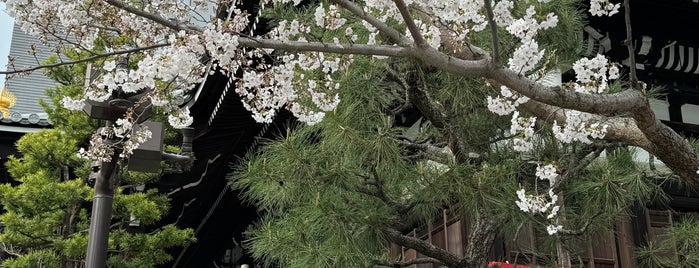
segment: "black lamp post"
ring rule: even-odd
[[[117,92],[109,99],[103,102],[87,101],[84,110],[91,118],[106,120],[106,127],[111,127],[116,120],[124,116],[128,109],[133,107],[135,113],[139,115],[135,123],[145,125],[152,133],[152,138],[140,145],[129,158],[127,168],[131,170],[154,173],[159,171],[161,159],[169,159],[190,165],[193,161],[191,141],[193,133],[192,129],[183,129],[183,137],[182,155],[166,154],[162,152],[164,131],[162,123],[149,121],[144,122],[151,114],[150,105],[146,102],[134,107],[138,100],[143,97],[145,93],[127,98],[119,98]],[[94,192],[89,233],[86,261],[86,268],[105,268],[106,264],[109,233],[111,222],[113,198],[116,189],[119,185],[119,174],[117,165],[120,152],[116,149],[109,162],[101,162],[94,166],[97,170],[93,170],[94,184]],[[117,68],[126,69],[126,61],[118,63]],[[118,141],[111,139],[106,139],[107,143],[115,143]],[[88,77],[90,77],[90,68],[88,68]]]

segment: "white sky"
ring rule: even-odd
[[[0,70],[6,70],[7,58],[10,49],[10,45],[14,20],[10,16],[5,13],[5,3],[0,3]],[[5,83],[5,75],[0,75],[0,87],[3,87]]]

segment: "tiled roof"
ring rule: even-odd
[[[48,117],[48,114],[44,112],[40,113],[24,113],[24,114],[14,111],[10,113],[9,118],[4,118],[0,119],[0,123],[5,124],[11,124],[30,125],[43,126],[47,126],[52,125]]]

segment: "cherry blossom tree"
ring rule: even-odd
[[[511,117],[508,134],[512,139],[512,149],[523,154],[530,153],[538,139],[536,128],[542,121],[550,125],[550,130],[560,144],[589,144],[607,142],[642,148],[662,161],[687,185],[699,188],[699,159],[695,151],[685,139],[655,118],[642,84],[631,67],[627,81],[620,81],[619,66],[602,56],[577,59],[572,65],[576,80],[558,84],[545,82],[556,70],[555,49],[544,36],[567,22],[552,6],[565,1],[547,0],[464,0],[456,1],[373,0],[359,1],[337,0],[303,3],[299,0],[259,1],[260,10],[285,6],[298,6],[294,12],[275,17],[274,27],[263,35],[254,31],[258,16],[237,8],[236,1],[152,1],[148,2],[108,0],[103,1],[5,0],[7,11],[25,31],[46,41],[60,39],[59,45],[72,47],[90,55],[79,60],[22,69],[11,68],[3,74],[23,73],[43,68],[88,61],[100,63],[105,73],[85,89],[82,99],[64,98],[63,105],[78,110],[85,100],[105,101],[117,90],[130,94],[145,93],[142,101],[162,108],[173,128],[187,127],[192,121],[187,106],[176,101],[181,95],[197,89],[212,72],[221,72],[236,78],[236,92],[257,122],[270,122],[280,109],[287,109],[308,126],[317,124],[341,102],[342,77],[353,70],[358,57],[372,56],[378,60],[410,60],[460,78],[485,81],[494,93],[482,100],[493,113]],[[449,153],[459,163],[469,162],[472,145],[467,143],[466,130],[446,115],[444,104],[433,100],[428,89],[414,91],[406,98],[425,118],[451,138]],[[536,177],[550,182],[545,195],[529,194],[523,188],[512,194],[518,197],[516,204],[522,211],[545,214],[550,221],[546,230],[552,234],[565,231],[565,227],[557,223],[560,199],[555,191],[558,169],[553,165],[541,161]],[[111,155],[110,147],[103,144],[101,136],[129,133],[136,119],[129,112],[110,129],[93,137],[92,146],[81,154],[86,157],[98,159]],[[611,16],[623,11],[628,23],[630,13],[628,0],[623,4],[605,0],[590,0],[588,12],[594,16]],[[484,252],[473,252],[467,261],[422,247],[422,253],[453,266],[482,261]],[[492,220],[481,210],[476,224],[482,224],[480,241],[493,240]],[[120,146],[133,148],[148,137],[147,129],[126,139]],[[128,69],[115,68],[118,54],[134,58]],[[394,240],[405,244],[416,243],[391,232]],[[395,79],[409,85],[403,74],[397,74]]]
[[[264,35],[249,35],[243,32],[250,23],[250,14],[235,8],[234,2],[194,1],[189,5],[174,1],[135,3],[116,1],[24,1],[8,0],[7,11],[25,31],[46,40],[59,39],[62,46],[74,46],[93,55],[80,61],[103,60],[105,71],[114,70],[113,55],[139,52],[140,59],[134,69],[107,73],[85,90],[84,99],[103,100],[119,87],[126,93],[150,90],[148,96],[154,105],[164,107],[177,128],[190,122],[186,108],[174,107],[171,102],[180,88],[190,89],[205,80],[208,72],[217,71],[232,74],[243,71],[237,91],[257,121],[269,122],[279,108],[289,109],[300,119],[311,124],[322,120],[323,113],[331,111],[341,97],[334,93],[338,84],[332,81],[336,73],[351,67],[352,55],[366,55],[410,58],[463,77],[484,77],[502,86],[506,95],[493,99],[505,107],[493,109],[501,114],[516,108],[551,122],[557,122],[562,140],[592,137],[641,147],[660,159],[689,185],[699,186],[697,171],[699,159],[684,138],[656,120],[640,85],[634,80],[621,92],[607,93],[607,81],[618,76],[616,67],[601,57],[582,59],[575,66],[577,78],[572,84],[548,86],[541,83],[535,72],[540,71],[543,52],[535,38],[539,32],[555,27],[558,19],[555,13],[537,14],[537,7],[551,1],[536,1],[522,14],[512,14],[512,1],[450,1],[435,3],[416,1],[373,1],[357,2],[338,0],[316,7],[315,22],[283,21],[272,31]],[[345,38],[334,37],[329,40],[307,40],[306,35],[319,28],[330,30],[342,29],[348,19],[360,20],[371,37],[365,42],[358,42],[352,28],[344,27]],[[504,65],[498,42],[500,33],[494,29],[503,27],[521,43]],[[492,35],[492,51],[484,51],[468,41],[469,33],[489,30]],[[589,11],[594,15],[613,15],[619,11],[620,3],[592,0]],[[284,52],[274,55],[274,63],[257,64],[252,58],[267,55],[273,50]],[[11,69],[3,74],[21,73],[49,66],[36,66],[28,69]],[[69,107],[79,108],[77,102],[65,99]],[[376,36],[380,34],[387,37],[377,44]],[[276,4],[271,1],[260,1],[261,6]],[[99,37],[112,41],[95,44]],[[312,77],[302,72],[319,71]],[[407,33],[401,33],[398,28],[405,28]]]

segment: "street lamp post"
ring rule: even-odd
[[[106,259],[108,243],[109,229],[111,222],[112,207],[114,194],[119,181],[117,163],[118,160],[117,153],[113,153],[111,161],[100,163],[99,168],[98,175],[95,180],[92,213],[90,225],[86,261],[86,267],[91,268],[102,268],[106,267]],[[112,125],[109,120],[107,125]]]
[[[163,128],[162,123],[154,122],[144,122],[151,114],[149,102],[143,103],[138,101],[145,95],[141,94],[127,98],[119,98],[117,93],[111,98],[102,102],[87,101],[86,105],[83,110],[92,118],[106,120],[106,127],[111,127],[115,121],[125,115],[127,109],[132,109],[138,116],[135,124],[141,124],[147,126],[152,133],[152,138],[147,141],[134,150],[128,165],[128,169],[143,172],[158,172],[161,159],[179,162],[190,166],[194,160],[191,151],[192,129],[184,129],[182,155],[164,154],[162,150],[163,138]],[[119,148],[115,148],[110,160],[106,162],[101,162],[93,168],[94,180],[94,192],[86,258],[86,268],[102,268],[106,267],[109,231],[111,225],[112,207],[115,191],[119,184]],[[108,137],[106,142],[114,144],[118,141]],[[126,63],[121,62],[117,67],[126,68]],[[92,69],[88,67],[88,78]],[[141,104],[134,107],[135,103]]]

